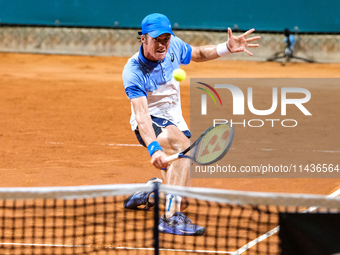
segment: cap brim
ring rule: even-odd
[[[175,36],[172,30],[170,29],[165,29],[167,30],[163,29],[165,30],[156,30],[148,33],[150,37],[151,36],[153,38],[155,38],[163,34],[168,33],[174,36]]]

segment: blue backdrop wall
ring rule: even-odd
[[[224,30],[228,27],[246,30],[253,27],[259,31],[281,31],[286,27],[292,30],[297,29],[302,32],[340,32],[340,0],[334,0],[248,0],[210,1],[186,0],[158,1],[154,0],[148,1],[141,1],[133,0],[129,1],[101,0],[0,0],[0,24],[64,26],[109,27],[132,28],[138,28],[144,16],[154,12],[159,12],[168,16],[173,26],[182,29],[203,29]]]

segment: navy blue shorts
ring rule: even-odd
[[[176,125],[170,121],[166,119],[157,117],[151,116],[153,124],[152,125],[155,132],[156,138],[162,132],[162,128],[163,128],[170,125]],[[134,132],[140,144],[146,147],[146,145],[139,132],[137,127],[137,129]],[[182,131],[185,136],[189,138],[191,137],[191,132],[188,130],[184,130],[186,131]]]

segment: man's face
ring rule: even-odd
[[[171,38],[171,34],[167,33],[166,33],[154,38],[153,38],[148,35],[142,35],[141,40],[143,44],[144,55],[146,59],[147,59],[151,61],[159,61],[164,59],[167,53],[170,44]]]

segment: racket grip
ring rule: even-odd
[[[166,160],[169,162],[173,161],[179,158],[179,154],[181,153],[179,153],[166,157]]]

